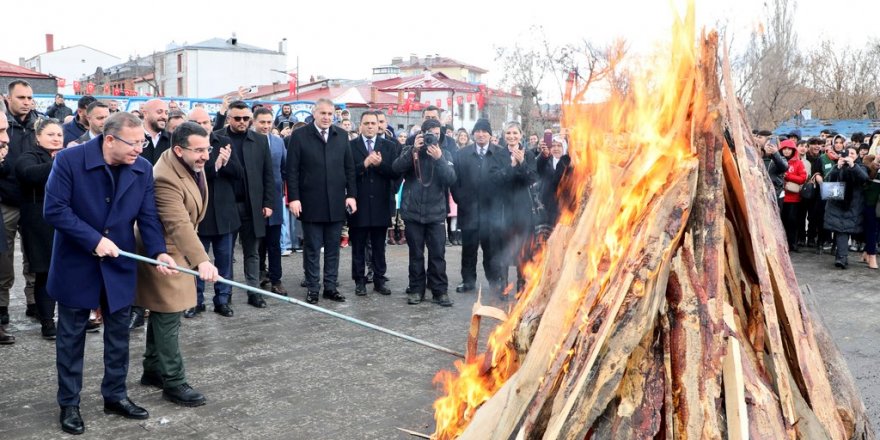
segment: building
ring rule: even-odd
[[[0,93],[5,95],[8,89],[8,84],[16,80],[25,80],[30,84],[35,94],[53,94],[57,92],[57,87],[56,78],[49,75],[38,72],[10,63],[4,61],[0,61]]]
[[[105,68],[121,63],[120,58],[102,51],[83,45],[76,45],[59,49],[54,49],[54,36],[46,33],[46,52],[24,60],[20,64],[26,68],[58,78],[58,92],[68,94],[74,94],[73,82],[83,79],[100,68]]]
[[[473,84],[482,83],[482,75],[489,72],[488,70],[447,57],[442,57],[438,54],[428,55],[422,58],[417,57],[415,54],[411,54],[409,59],[405,60],[401,57],[393,58],[390,66],[381,66],[376,69],[385,69],[396,68],[399,76],[405,77],[419,75],[425,71],[429,71],[433,73],[442,73],[448,78]],[[374,75],[378,73],[374,69]]]
[[[234,36],[228,39],[215,38],[194,44],[172,45],[164,52],[156,56],[155,62],[157,82],[161,96],[177,96],[204,97],[217,96],[244,85],[270,84],[279,80],[279,76],[283,75],[285,82],[288,76],[285,72],[287,64],[286,40],[281,42],[278,51],[260,48],[242,43]]]

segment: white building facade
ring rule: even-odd
[[[74,94],[73,83],[95,73],[96,69],[100,67],[105,69],[109,67],[120,63],[121,59],[113,55],[82,45],[73,46],[42,53],[24,61],[23,66],[30,69],[64,79],[64,87],[58,87],[59,93]]]

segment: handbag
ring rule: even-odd
[[[820,186],[820,195],[822,200],[843,200],[845,193],[845,182],[822,182]]]
[[[802,185],[794,182],[788,181],[784,182],[784,187],[785,191],[793,193],[798,193],[801,191]]]
[[[816,186],[814,182],[808,182],[802,186],[800,193],[802,199],[807,200],[812,200],[815,195],[815,186]]]

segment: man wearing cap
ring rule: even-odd
[[[490,171],[493,167],[500,168],[505,165],[502,147],[490,143],[492,132],[490,122],[486,119],[478,119],[472,130],[474,143],[457,151],[454,158],[456,182],[451,188],[452,195],[458,207],[458,223],[462,233],[462,256],[461,269],[462,283],[457,286],[456,291],[462,293],[475,290],[477,277],[476,270],[478,248],[482,248],[484,272],[491,288],[500,290],[500,275],[495,259],[495,242],[498,237],[493,237],[493,222],[498,220],[497,212],[500,206],[495,196],[497,190],[491,185]]]

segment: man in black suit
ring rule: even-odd
[[[240,228],[241,220],[237,208],[234,189],[236,182],[244,178],[244,170],[236,155],[231,154],[231,141],[218,131],[210,134],[209,138],[212,150],[205,165],[205,173],[208,191],[208,204],[205,216],[198,226],[198,236],[207,253],[213,246],[214,262],[221,277],[232,279],[233,234]],[[230,306],[231,286],[223,283],[214,283],[213,311],[223,316],[231,317],[234,313]],[[197,306],[184,312],[184,317],[191,318],[205,310],[204,299],[205,282],[197,278]],[[209,131],[213,126],[210,115],[202,108],[194,108],[188,116],[189,120],[197,123]]]
[[[469,292],[475,289],[477,276],[476,271],[478,248],[482,248],[484,272],[491,288],[500,291],[500,276],[495,260],[495,241],[493,223],[497,221],[500,201],[496,196],[498,191],[491,182],[489,170],[509,165],[509,156],[505,156],[501,147],[490,143],[492,132],[488,119],[479,119],[475,124],[473,130],[474,143],[457,151],[454,161],[457,182],[451,187],[452,196],[458,206],[458,225],[462,232],[462,257],[461,270],[462,282],[455,290],[460,293]]]
[[[243,166],[244,176],[236,181],[233,188],[237,208],[241,222],[239,234],[244,260],[244,270],[246,283],[254,288],[259,286],[259,242],[266,234],[265,219],[271,216],[276,197],[272,169],[273,165],[267,137],[248,129],[254,114],[244,101],[235,101],[230,104],[226,116],[228,124],[219,134],[228,138],[232,146],[232,153]],[[262,296],[248,292],[248,304],[258,308],[266,308],[266,303]]]
[[[364,274],[367,242],[372,250],[370,257],[374,280],[374,291],[384,295],[391,294],[385,283],[386,262],[385,257],[385,234],[391,223],[389,214],[393,206],[391,189],[397,176],[391,168],[395,156],[395,145],[377,136],[378,124],[377,112],[367,111],[361,116],[360,135],[349,143],[355,168],[356,179],[358,212],[349,217],[349,232],[352,248],[352,277],[356,284],[355,294],[361,296],[366,295],[366,278]]]
[[[335,301],[344,303],[345,297],[337,291],[339,249],[342,227],[347,211],[350,215],[357,212],[355,170],[347,133],[333,125],[334,105],[329,99],[318,99],[312,111],[313,122],[293,132],[288,143],[287,162],[287,180],[289,207],[292,213],[302,221],[304,244],[304,257],[303,262],[308,293],[306,299],[311,305],[318,302],[320,248],[324,247],[323,297]]]

